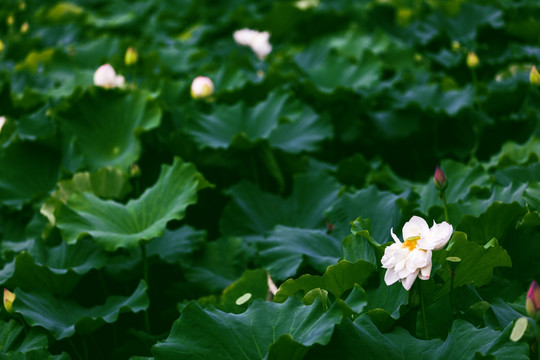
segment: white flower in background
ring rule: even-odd
[[[212,81],[209,77],[199,76],[192,81],[191,88],[191,95],[194,99],[205,98],[213,94],[214,90],[214,86]]]
[[[453,232],[453,226],[445,222],[438,224],[434,223],[431,229],[424,219],[414,215],[403,227],[402,234],[405,242],[401,242],[391,228],[391,234],[395,243],[387,247],[381,260],[383,268],[387,269],[384,279],[387,285],[391,285],[397,281],[401,281],[404,288],[409,291],[417,276],[423,280],[429,279],[432,265],[432,250],[438,250],[444,247],[449,240]]]
[[[235,41],[239,44],[245,46],[250,46],[251,48],[256,54],[261,61],[272,51],[272,47],[269,41],[270,34],[267,32],[261,32],[254,30],[245,28],[234,32],[233,36]]]
[[[106,88],[122,87],[124,85],[125,81],[124,77],[120,75],[117,75],[113,67],[109,64],[104,64],[97,69],[94,74],[94,85]]]
[[[6,121],[6,117],[4,116],[0,116],[0,130],[1,132],[2,128]]]

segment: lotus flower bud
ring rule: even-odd
[[[528,315],[532,318],[536,320],[540,320],[540,288],[534,279],[528,291],[526,299],[526,310]]]
[[[27,32],[29,28],[29,26],[28,22],[24,22],[21,26],[20,30],[23,34]]]
[[[206,98],[213,94],[214,90],[214,86],[212,81],[209,77],[199,76],[193,80],[191,87],[191,96],[195,99]]]
[[[8,290],[4,288],[4,299],[3,297],[4,306],[7,312],[12,313],[13,311],[12,305],[16,297],[16,295]]]
[[[452,51],[456,52],[460,50],[461,48],[461,43],[460,45],[459,41],[452,41],[451,45]]]
[[[433,179],[435,187],[440,191],[444,191],[447,188],[448,184],[447,178],[444,172],[437,165],[434,175]]]
[[[126,52],[125,55],[125,64],[128,66],[132,65],[136,63],[138,59],[138,53],[133,47],[129,47]]]
[[[540,85],[540,74],[536,67],[536,66],[533,65],[531,69],[529,77],[531,85],[532,84],[538,86]]]
[[[5,46],[2,40],[0,40],[0,53],[4,50]]]
[[[125,81],[124,77],[120,75],[117,75],[113,67],[109,64],[104,64],[97,69],[94,74],[94,84],[101,87],[105,88],[109,88],[120,87],[124,85]]]
[[[479,64],[479,59],[475,52],[469,52],[467,56],[466,62],[468,67],[472,69],[473,68],[477,67]]]

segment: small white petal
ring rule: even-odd
[[[409,291],[413,284],[417,276],[419,271],[417,270],[416,272],[411,274],[404,279],[402,279],[402,284],[404,288],[408,291]]]
[[[426,221],[420,217],[414,215],[409,221],[404,224],[402,231],[403,238],[406,239],[417,236],[424,236],[429,234],[429,227]]]
[[[434,222],[430,230],[430,234],[429,239],[433,250],[438,250],[443,248],[448,242],[452,236],[454,229],[450,224],[445,221],[441,222],[443,223],[437,224]]]
[[[401,244],[401,243],[398,237],[394,234],[393,229],[392,227],[391,229],[391,235],[394,240],[396,243]]]
[[[430,278],[431,269],[432,267],[432,263],[430,262],[429,261],[428,265],[420,269],[420,274],[417,276],[422,280],[426,280]]]
[[[400,278],[398,274],[394,271],[392,269],[388,269],[386,272],[384,279],[387,286],[391,285],[399,280],[400,280]]]
[[[234,32],[233,37],[236,42],[241,45],[248,46],[253,42],[256,37],[257,37],[258,33],[257,31],[245,28],[245,29],[238,30]]]
[[[6,117],[4,116],[0,116],[0,132],[2,128],[6,121]]]

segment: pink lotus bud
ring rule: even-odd
[[[12,313],[13,311],[12,305],[16,297],[16,295],[8,290],[4,288],[4,296],[3,300],[4,306],[7,312]]]
[[[537,283],[533,280],[527,294],[526,301],[526,310],[528,315],[532,318],[536,320],[540,320],[540,288]]]
[[[441,167],[437,166],[435,171],[433,180],[436,188],[440,191],[444,191],[446,188],[448,184],[447,178],[445,174],[440,168]]]
[[[213,94],[214,90],[214,86],[212,81],[209,77],[199,76],[193,80],[191,87],[191,96],[195,99],[206,98]]]

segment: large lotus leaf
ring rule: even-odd
[[[382,65],[382,61],[375,55],[370,52],[365,52],[357,62],[353,62],[343,57],[327,51],[322,51],[318,45],[307,49],[300,54],[296,55],[295,60],[301,69],[306,72],[310,79],[321,92],[328,93],[335,91],[338,87],[355,90],[367,88],[375,85],[380,80]]]
[[[146,293],[148,287],[142,280],[133,293],[129,297],[115,296],[109,297],[103,305],[98,305],[91,308],[82,307],[72,300],[55,297],[47,292],[25,292],[20,289],[15,290],[16,299],[13,304],[13,308],[16,313],[21,314],[26,322],[31,326],[40,326],[46,329],[57,339],[69,337],[76,333],[83,334],[89,334],[106,323],[115,323],[121,313],[129,311],[136,313],[147,309],[149,305],[149,299]]]
[[[471,86],[467,86],[460,90],[453,90],[443,91],[439,85],[418,85],[408,89],[402,93],[395,92],[394,97],[394,105],[397,109],[406,107],[410,104],[417,104],[422,110],[432,110],[436,112],[444,112],[452,116],[456,114],[463,109],[468,108],[472,108],[474,99],[474,88]]]
[[[409,193],[404,193],[400,195],[396,195],[388,191],[381,191],[372,185],[352,194],[347,193],[342,195],[333,205],[332,207],[326,214],[329,220],[334,226],[335,236],[338,238],[343,238],[350,234],[351,225],[353,221],[359,217],[371,220],[371,227],[369,231],[375,241],[382,244],[390,240],[390,229],[398,227],[401,223],[402,217],[401,211],[398,205],[399,200],[407,197]]]
[[[332,133],[331,127],[327,120],[319,117],[312,109],[285,93],[273,92],[268,98],[253,107],[248,107],[243,101],[231,106],[225,105],[217,106],[213,113],[206,115],[202,114],[186,129],[194,138],[200,148],[208,147],[215,148],[227,148],[233,144],[237,144],[242,147],[262,139],[268,140],[271,146],[278,148],[286,152],[297,153],[304,151],[312,151],[317,149],[317,145],[321,140],[331,137]]]
[[[197,191],[209,185],[192,165],[176,157],[172,166],[163,165],[161,173],[155,185],[144,192],[139,199],[131,200],[125,205],[113,201],[103,200],[90,193],[76,193],[71,196],[65,205],[61,204],[54,214],[56,218],[56,225],[60,229],[65,242],[74,243],[80,238],[86,235],[91,235],[99,245],[108,251],[112,251],[120,247],[133,247],[138,245],[140,241],[149,240],[162,235],[165,229],[167,222],[174,219],[183,219],[186,207],[197,202]]]
[[[214,309],[203,310],[196,302],[191,302],[184,308],[180,317],[174,324],[168,338],[163,342],[159,343],[152,348],[155,360],[182,359],[200,359],[204,358],[221,359],[266,359],[270,346],[275,343],[283,336],[290,336],[293,340],[288,343],[289,354],[294,352],[306,346],[311,346],[316,343],[324,345],[330,340],[335,324],[341,321],[342,314],[338,306],[334,306],[325,312],[321,303],[317,302],[310,306],[303,305],[300,300],[293,298],[282,304],[267,302],[260,300],[254,301],[245,312],[238,314],[230,314]]]
[[[17,126],[16,134],[19,139],[30,141],[34,141],[38,139],[42,139],[53,136],[56,131],[56,126],[47,111],[49,106],[45,106],[34,113],[14,120]]]
[[[540,153],[540,140],[536,135],[532,135],[524,144],[517,144],[514,142],[508,142],[503,145],[500,152],[492,156],[488,164],[489,167],[496,167],[499,169],[513,165],[522,165],[534,162],[538,162],[539,158],[538,154]]]
[[[68,108],[57,113],[62,131],[69,137],[65,140],[70,152],[64,160],[65,166],[74,171],[81,167],[85,167],[92,171],[105,166],[117,166],[126,170],[139,158],[141,147],[138,137],[143,132],[157,127],[160,123],[161,111],[156,102],[150,98],[150,94],[144,91],[127,91],[107,90],[99,88],[92,88],[81,97],[73,101]]]
[[[209,292],[214,292],[221,291],[240,277],[246,269],[249,262],[254,257],[254,250],[248,247],[244,239],[235,237],[225,237],[212,242],[208,242],[199,254],[184,257],[184,259],[180,264],[184,272],[186,279],[201,288]]]
[[[48,48],[41,51],[31,51],[24,60],[16,66],[11,78],[12,88],[12,96],[13,102],[23,107],[28,107],[35,102],[38,103],[50,98],[54,99],[68,97],[74,92],[77,87],[82,87],[92,83],[92,71],[74,68],[71,60],[67,54],[55,48]]]
[[[425,295],[426,303],[431,303],[436,301],[446,295],[450,292],[450,269],[446,258],[451,257],[456,257],[461,259],[455,270],[454,285],[455,288],[471,283],[478,287],[488,284],[491,280],[493,276],[493,268],[501,266],[510,267],[512,264],[510,257],[504,248],[498,245],[496,239],[493,239],[483,246],[467,239],[466,233],[456,231],[453,236],[451,246],[446,250],[435,251],[433,254],[433,260],[441,264],[441,269],[436,272],[444,282],[444,285],[432,289]]]
[[[276,226],[269,236],[258,241],[257,244],[261,259],[261,264],[276,280],[284,280],[295,275],[302,264],[307,263],[320,272],[324,272],[328,266],[336,263],[342,255],[342,248],[341,241],[327,234],[322,230],[316,230],[295,228],[282,226]]]
[[[267,271],[260,269],[254,270],[246,270],[242,276],[223,290],[222,294],[218,296],[212,295],[198,299],[198,302],[205,307],[211,305],[218,309],[228,313],[240,313],[245,311],[250,301],[257,299],[266,299],[268,294],[268,284]]]
[[[448,360],[477,359],[489,356],[501,360],[528,359],[529,349],[527,344],[508,341],[512,326],[507,327],[503,332],[493,330],[489,328],[477,328],[462,319],[455,320],[448,336],[443,343],[441,339],[421,340],[414,337],[407,331],[399,327],[388,333],[382,333],[371,321],[368,316],[364,315],[359,317],[354,323],[346,321],[337,326],[331,341],[326,347],[315,347],[307,355],[308,359],[349,358],[354,358],[361,354],[363,359],[384,360],[403,359]]]
[[[490,184],[489,176],[483,168],[479,165],[472,167],[463,164],[452,160],[445,160],[441,162],[440,167],[444,172],[448,179],[448,187],[445,192],[447,203],[455,203],[465,199],[473,186],[478,187],[484,187]],[[438,195],[438,191],[433,184],[433,180],[431,177],[419,192],[421,200],[420,203],[420,211],[427,214],[430,207],[437,205],[442,207],[442,201]]]
[[[483,245],[493,238],[497,239],[503,243],[507,232],[515,228],[518,220],[525,214],[526,210],[517,203],[505,204],[498,202],[494,202],[487,210],[478,217],[468,215],[464,216],[457,229],[466,233],[470,240]]]
[[[54,225],[55,221],[54,212],[61,202],[65,204],[71,195],[76,192],[90,192],[101,198],[110,199],[122,199],[129,191],[131,187],[129,183],[129,175],[120,169],[112,167],[104,167],[93,173],[85,172],[76,173],[72,179],[60,181],[57,186],[59,187],[42,206],[40,212],[49,219],[49,222]]]
[[[0,204],[6,205],[12,207],[21,208],[23,204],[37,197],[43,196],[53,189],[56,182],[59,176],[60,160],[60,154],[55,150],[48,147],[29,142],[14,142],[8,147],[0,150],[0,168],[4,170],[0,172]]]
[[[184,226],[176,230],[165,230],[165,233],[161,236],[155,239],[146,246],[147,256],[157,255],[164,261],[171,264],[179,264],[196,251],[203,247],[205,239],[205,231],[201,230],[197,230],[189,226]]]
[[[288,298],[300,291],[305,294],[311,290],[319,288],[328,291],[338,298],[346,291],[354,287],[355,284],[362,285],[371,275],[376,270],[372,264],[362,260],[358,260],[355,264],[348,261],[341,261],[334,265],[328,267],[324,275],[320,276],[307,274],[302,276],[297,279],[290,279],[281,284],[280,288],[275,296],[274,301],[279,302],[283,302]]]
[[[540,178],[540,163],[534,163],[527,166],[509,166],[495,172],[493,175],[497,182],[503,185],[507,186],[512,183],[532,183],[531,186],[536,186],[536,180]],[[531,187],[529,186],[526,191],[527,193]]]
[[[460,6],[459,13],[454,17],[450,17],[446,16],[441,13],[438,13],[437,20],[440,28],[447,32],[450,38],[461,41],[467,41],[474,40],[477,35],[479,27],[485,25],[489,25],[494,28],[501,28],[504,24],[502,11],[494,7],[469,3],[464,3]]]
[[[223,233],[233,235],[265,234],[272,230],[275,225],[282,225],[301,228],[320,228],[324,226],[324,212],[336,199],[340,186],[335,179],[323,172],[300,174],[294,176],[292,193],[287,199],[273,194],[263,192],[257,187],[251,183],[243,182],[230,188],[227,193],[233,198],[225,209],[220,222],[220,228]]]
[[[25,290],[42,289],[58,295],[66,295],[70,293],[83,275],[93,269],[98,269],[104,266],[107,260],[106,254],[91,241],[85,240],[72,245],[64,243],[52,248],[44,246],[38,239],[28,251],[24,251],[15,256],[14,260],[4,266],[0,273],[0,283],[11,288],[20,287]]]
[[[38,329],[33,329],[24,337],[24,328],[21,324],[14,320],[10,320],[7,322],[0,322],[0,352],[3,354],[15,352],[16,353],[26,353],[33,350],[47,349],[48,341],[46,334]]]

